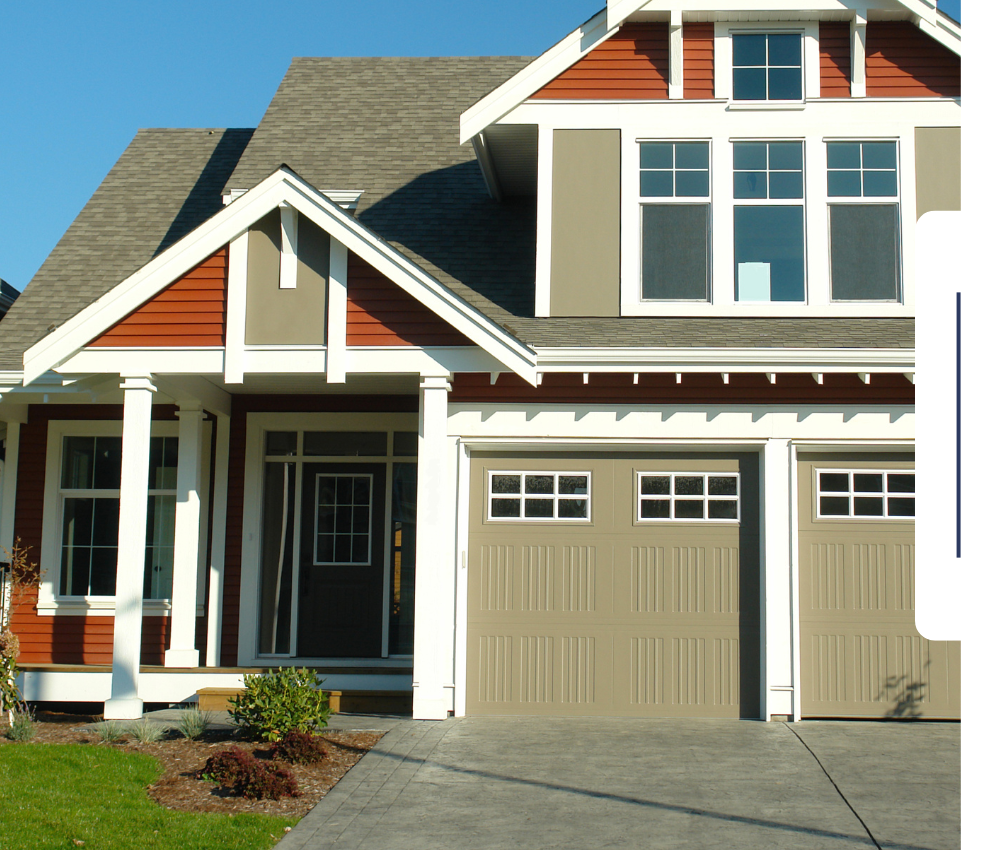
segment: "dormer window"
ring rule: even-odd
[[[802,35],[798,33],[743,33],[732,35],[733,101],[801,101],[803,97]]]

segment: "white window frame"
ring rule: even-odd
[[[587,523],[591,521],[593,490],[592,472],[587,471],[565,471],[545,469],[535,470],[513,469],[490,469],[487,475],[487,522],[527,523]],[[526,494],[525,489],[525,476],[553,476],[553,494]],[[582,498],[580,494],[558,494],[558,482],[560,477],[585,477],[587,481],[587,493]],[[493,512],[493,497],[511,500],[520,498],[520,517],[494,517]],[[525,501],[527,498],[553,501],[553,517],[525,517]],[[492,493],[493,480],[494,476],[520,476],[521,481],[519,494],[508,494]],[[558,517],[558,503],[560,499],[577,501],[583,498],[587,514],[583,517]]]
[[[785,109],[804,110],[807,99],[820,97],[819,38],[819,21],[763,21],[755,24],[746,22],[721,21],[715,23],[715,98],[728,101],[728,110],[781,110]],[[802,36],[803,99],[799,101],[738,101],[733,99],[733,59],[732,36],[748,34],[787,34],[798,33]]]
[[[915,508],[913,516],[888,516],[887,499],[891,497],[906,498],[916,498],[915,485],[914,491],[903,493],[888,493],[886,474],[915,475],[915,469],[893,468],[830,467],[830,468],[815,468],[814,491],[814,520],[835,521],[912,522],[916,519]],[[855,496],[866,498],[883,498],[883,512],[882,516],[862,515],[854,515],[854,500]],[[859,491],[854,491],[854,474],[883,474],[883,487],[880,493]],[[849,489],[845,491],[820,491],[820,474],[849,474]],[[848,498],[849,514],[822,514],[820,507],[820,496],[844,497]]]
[[[637,471],[635,482],[636,499],[635,504],[635,519],[637,523],[645,524],[684,523],[739,524],[741,520],[741,476],[739,472],[669,471]],[[647,501],[668,501],[700,501],[703,506],[703,516],[690,518],[682,517],[642,517],[642,502]],[[699,496],[675,496],[673,492],[674,486],[673,482],[676,477],[701,477],[703,481],[703,494]],[[732,496],[709,495],[708,490],[708,477],[718,477],[735,478],[737,483],[736,494]],[[665,496],[642,493],[642,483],[645,478],[660,478],[671,477],[671,495]],[[708,513],[708,501],[731,501],[736,503],[737,513],[736,518],[709,518]]]
[[[373,500],[373,475],[366,473],[317,473],[315,477],[314,507],[313,548],[314,556],[318,555],[319,549],[318,541],[319,537],[319,495],[321,479],[336,478],[367,478],[369,485],[368,523],[367,533],[368,547],[366,558],[365,562],[353,561],[337,561],[335,557],[333,561],[321,561],[317,559],[312,562],[317,566],[350,566],[363,567],[372,565],[372,527],[373,513],[376,507]],[[352,529],[351,537],[355,533]]]
[[[842,138],[823,137],[823,159],[825,164],[827,160],[828,145],[840,143],[891,143],[895,145],[896,173],[896,194],[891,196],[834,196],[829,194],[827,175],[830,169],[824,166],[823,177],[826,218],[826,235],[828,295],[830,303],[836,305],[847,304],[902,305],[904,301],[903,252],[904,232],[902,177],[900,166],[901,146],[899,137],[867,137],[854,136]],[[860,300],[834,299],[832,275],[833,265],[833,250],[830,220],[830,207],[834,205],[887,205],[893,203],[896,207],[898,240],[896,248],[899,274],[897,299],[866,299]],[[862,179],[865,168],[861,167]]]
[[[731,181],[729,194],[732,199],[731,224],[729,238],[732,255],[732,285],[731,296],[735,305],[743,306],[777,305],[781,307],[796,306],[806,306],[810,303],[808,192],[808,175],[807,148],[805,140],[798,138],[767,138],[731,139],[730,156],[731,173],[735,176],[735,153],[737,144],[752,143],[768,144],[797,143],[801,145],[802,155],[803,196],[799,199],[757,198],[736,198]],[[735,208],[741,206],[798,206],[802,209],[803,227],[803,296],[801,301],[781,301],[769,300],[765,301],[737,300],[738,278],[735,259]],[[766,172],[768,176],[768,186],[771,170],[769,166]],[[768,148],[768,167],[770,163],[770,152]]]
[[[670,197],[660,196],[642,196],[641,191],[637,191],[638,212],[637,225],[639,241],[638,254],[638,301],[642,304],[658,305],[671,304],[711,304],[713,299],[714,239],[713,215],[714,207],[713,148],[712,139],[694,138],[636,138],[635,142],[636,148],[637,180],[641,182],[641,145],[645,143],[695,144],[707,144],[709,159],[708,169],[709,190],[707,196],[691,197],[677,197],[676,192],[676,167],[672,171],[675,177],[674,195]],[[642,207],[648,206],[675,205],[674,204],[709,206],[707,239],[708,247],[706,292],[706,299],[656,299],[643,297],[642,266]],[[676,147],[674,153],[674,161],[676,165]]]
[[[121,420],[53,420],[48,423],[41,551],[39,555],[42,577],[38,594],[37,609],[40,614],[61,614],[70,615],[91,614],[112,616],[115,610],[115,596],[62,596],[58,591],[61,582],[63,505],[63,499],[76,493],[118,495],[119,490],[95,491],[62,491],[61,483],[64,438],[73,436],[90,437],[122,437],[123,429]],[[168,421],[152,421],[151,426],[151,437],[179,437],[179,423]],[[143,615],[165,615],[170,611],[171,603],[165,599],[143,600]],[[177,491],[158,491],[148,491],[154,495]]]

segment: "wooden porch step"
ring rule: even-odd
[[[358,690],[334,690],[325,692],[328,696],[331,713],[412,714],[412,691]],[[243,692],[243,688],[202,688],[197,691],[199,708],[204,711],[228,711],[230,707],[229,699]]]

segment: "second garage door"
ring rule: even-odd
[[[520,456],[479,454],[472,461],[469,561],[468,709],[469,714],[582,715],[740,718],[759,716],[759,540],[757,456],[538,454]]]

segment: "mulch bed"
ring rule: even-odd
[[[122,744],[102,744],[97,733],[80,727],[101,718],[75,715],[56,716],[39,714],[36,734],[31,743],[79,743],[115,747],[127,752],[144,753],[156,757],[164,767],[164,774],[149,789],[149,796],[167,808],[192,812],[254,813],[301,819],[382,736],[383,732],[324,732],[320,736],[326,743],[327,757],[315,764],[290,766],[302,796],[284,797],[279,800],[249,800],[239,797],[209,781],[198,779],[198,774],[211,754],[235,745],[246,749],[263,758],[269,757],[269,744],[239,739],[234,730],[208,730],[198,741],[184,739],[176,730],[169,731],[164,739],[155,743],[143,744],[130,737]],[[0,744],[12,744],[1,736]]]

